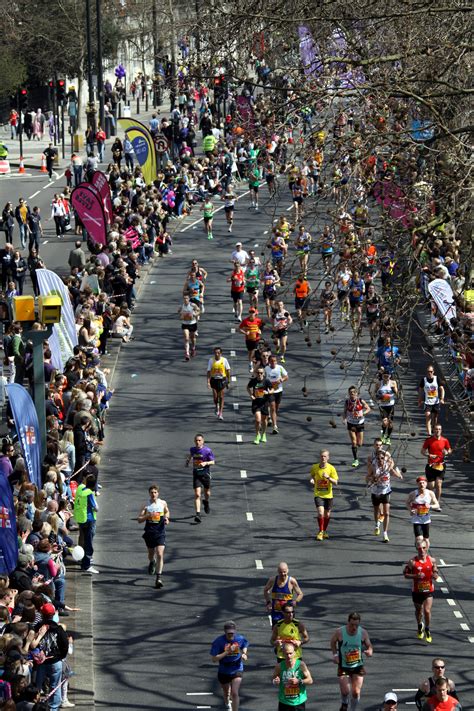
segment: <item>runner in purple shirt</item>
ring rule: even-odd
[[[215,464],[215,459],[214,454],[211,449],[204,444],[204,438],[202,434],[197,434],[194,439],[195,446],[190,448],[190,452],[185,463],[187,467],[192,459],[193,463],[193,485],[195,497],[194,501],[195,505],[195,515],[194,519],[195,523],[201,523],[201,490],[204,489],[204,496],[203,505],[205,513],[209,515],[210,509],[210,503],[209,505],[211,476],[210,467]]]

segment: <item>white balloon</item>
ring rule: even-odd
[[[72,557],[74,561],[78,562],[82,560],[85,554],[84,548],[78,545],[72,549]]]

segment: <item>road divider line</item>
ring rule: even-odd
[[[33,199],[35,197],[39,194],[40,194],[40,190],[37,191],[30,196],[29,197],[28,199]]]
[[[454,599],[448,598],[447,598],[446,602],[447,600],[448,605],[452,606],[456,606],[456,601]]]
[[[237,382],[237,377],[235,376],[231,376],[231,382]]]
[[[235,334],[236,330],[235,328],[231,328],[230,330],[231,334]]]
[[[236,411],[240,410],[239,409],[239,404],[237,403],[233,403],[233,409]]]
[[[474,637],[470,637],[472,636],[468,637],[468,641],[471,643],[474,643]]]
[[[441,587],[440,589],[443,594],[449,594],[449,589],[445,587]]]
[[[213,692],[186,692],[186,695],[189,696],[205,696],[214,695]]]
[[[453,613],[456,618],[461,619],[463,618],[463,614],[458,610],[453,610]]]
[[[246,517],[249,522],[254,520],[253,515],[251,512],[246,512]]]
[[[238,443],[242,443],[243,440],[242,435],[238,434],[234,435],[236,436],[236,442]]]
[[[469,625],[466,623],[460,623],[460,627],[465,631],[470,631]]]
[[[256,569],[263,569],[263,564],[261,560],[260,559],[256,559],[255,561]]]
[[[242,478],[246,479],[247,477],[247,471],[245,470],[240,470],[240,474],[241,478]]]
[[[442,576],[438,576],[436,579],[436,582],[438,583],[442,583],[445,581],[440,577]]]
[[[232,357],[236,357],[236,352],[235,350],[231,350],[230,352],[230,356]]]

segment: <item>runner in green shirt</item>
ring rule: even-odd
[[[276,664],[273,674],[273,683],[279,686],[279,702],[278,711],[289,711],[289,708],[300,711],[305,711],[307,697],[306,686],[314,683],[310,672],[306,664],[300,659],[296,659],[295,647],[292,643],[288,642],[283,645],[284,660]]]
[[[204,214],[204,229],[206,230],[208,239],[211,240],[213,239],[212,229],[212,225],[214,212],[214,206],[210,198],[206,198],[203,203],[201,210]]]
[[[259,187],[261,176],[260,170],[256,162],[251,162],[249,169],[249,188],[251,200],[251,207],[254,207],[257,212],[258,210],[258,195]]]

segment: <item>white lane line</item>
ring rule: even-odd
[[[37,196],[40,192],[40,190],[37,191],[30,196],[29,197],[28,199],[32,199]]]
[[[231,328],[230,330],[231,334],[235,334],[236,330],[235,328]]]
[[[461,612],[457,610],[453,610],[453,613],[456,618],[461,619],[463,618],[463,616]]]
[[[264,235],[268,234],[269,231],[267,230],[263,232]]]
[[[236,355],[236,351],[235,350],[231,350],[230,352],[230,356],[233,357],[237,356]]]
[[[263,569],[263,564],[261,560],[259,559],[255,559],[256,569]]]
[[[45,240],[41,243],[44,245],[47,244],[49,240]]]
[[[436,579],[436,582],[441,583],[443,583],[444,582],[442,578],[439,575]]]
[[[206,696],[213,695],[213,692],[186,692],[186,695],[189,696]]]
[[[441,587],[440,589],[443,594],[449,594],[449,589],[445,587]]]
[[[235,382],[237,381],[237,377],[235,376],[231,376],[231,382]]]
[[[448,598],[446,600],[449,606],[456,606],[456,601],[454,599]]]
[[[242,441],[242,435],[238,434],[234,435],[236,436],[236,442],[238,443],[242,443],[243,439]]]
[[[470,631],[469,625],[465,623],[460,623],[460,627],[465,631]]]
[[[397,692],[415,692],[418,690],[417,688],[413,689],[409,689],[403,688],[404,689],[398,688],[393,688],[392,691]]]
[[[199,705],[195,707],[197,708],[195,709],[209,709],[213,708],[210,706],[205,705],[207,706],[205,706]]]
[[[180,229],[180,233],[182,233],[186,231],[192,227],[202,222],[203,222],[203,217],[202,217],[192,223],[181,230]],[[251,190],[248,190],[236,197],[236,201],[249,194]],[[222,207],[218,207],[214,212],[214,215],[218,212],[224,209],[225,206],[220,206]]]
[[[237,403],[233,403],[233,408],[235,411],[239,410],[239,404]]]
[[[240,473],[241,478],[247,478],[247,471],[245,470],[241,470]]]
[[[474,637],[468,637],[468,641],[471,643],[474,643]]]
[[[293,207],[293,205],[290,206],[285,210],[290,211]]]
[[[54,182],[55,181],[52,181],[46,185],[42,188],[43,190],[48,188],[52,186]]]
[[[246,515],[247,521],[252,521],[254,520],[253,515],[251,512],[246,512]]]
[[[445,564],[444,560],[440,558],[439,561],[441,566],[445,566]]]

